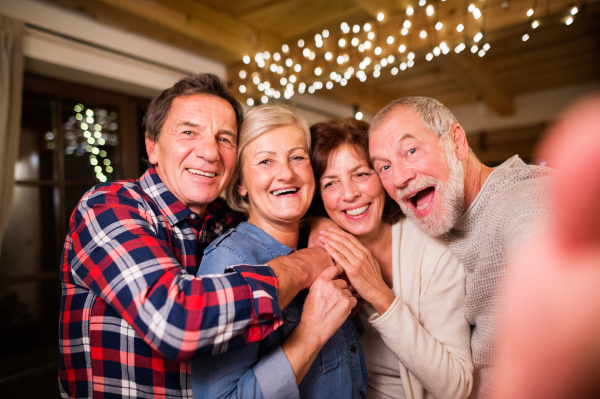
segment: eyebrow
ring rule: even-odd
[[[177,123],[176,127],[186,127],[199,128],[200,130],[204,130],[203,126],[187,120],[184,120]],[[237,142],[237,134],[229,130],[221,130],[217,133],[224,134],[230,136],[236,140]]]
[[[348,172],[353,173],[359,169],[365,166],[366,165],[357,165]],[[321,177],[321,179],[330,178],[334,178],[338,176],[336,175],[325,175]]]
[[[413,134],[409,133],[404,133],[398,140],[398,142],[401,142],[405,140],[412,139],[418,139]],[[371,163],[372,164],[373,164],[380,158],[370,156],[369,159]]]

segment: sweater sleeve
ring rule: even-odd
[[[385,343],[395,354],[404,367],[418,380],[426,391],[436,398],[466,398],[471,391],[473,367],[470,350],[470,328],[465,316],[465,276],[463,267],[447,248],[441,254],[438,247],[424,252],[423,257],[418,309],[420,317],[415,316],[415,312],[400,298],[396,298],[392,305],[383,315],[373,314],[369,320],[381,335]],[[410,381],[403,381],[403,385],[408,385]]]

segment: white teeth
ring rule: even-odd
[[[409,198],[409,199],[415,196],[418,192],[415,192],[414,194],[407,198]]]
[[[193,169],[187,169],[187,171],[193,174],[205,177],[211,177],[211,178],[216,176],[216,173],[212,173],[204,172],[199,170]]]
[[[352,216],[357,216],[363,213],[368,209],[370,205],[366,205],[355,209],[350,210],[346,210],[345,213]]]
[[[426,203],[420,206],[417,206],[416,209],[419,210],[425,209],[429,204],[430,203]]]
[[[272,193],[277,196],[280,195],[284,193],[294,193],[298,191],[298,189],[294,188],[289,188],[287,189],[276,190],[272,192]]]

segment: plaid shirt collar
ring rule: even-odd
[[[170,225],[173,226],[187,218],[195,220],[200,222],[203,219],[199,215],[188,208],[167,188],[158,174],[154,166],[150,166],[146,172],[139,179],[141,187],[154,201],[165,214]],[[223,211],[222,207],[215,204],[216,201],[212,201],[207,207],[203,222],[205,222],[210,219],[220,220],[223,215]]]

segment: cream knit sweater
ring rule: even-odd
[[[392,253],[393,289],[396,299],[383,315],[374,314],[368,319],[372,326],[380,333],[383,340],[399,360],[400,375],[407,399],[442,398],[465,398],[471,390],[473,368],[470,349],[470,327],[465,316],[464,268],[441,239],[428,236],[406,218],[392,226]]]
[[[475,371],[472,397],[482,399],[491,397],[493,382],[493,355],[499,334],[498,319],[502,291],[509,275],[506,260],[508,254],[514,253],[527,237],[536,231],[540,220],[550,213],[549,205],[546,201],[549,196],[552,169],[527,165],[515,155],[495,169],[487,179],[474,201],[449,233],[444,239],[452,251],[464,265],[466,274],[466,313],[468,321],[472,325],[471,338],[471,346]]]

